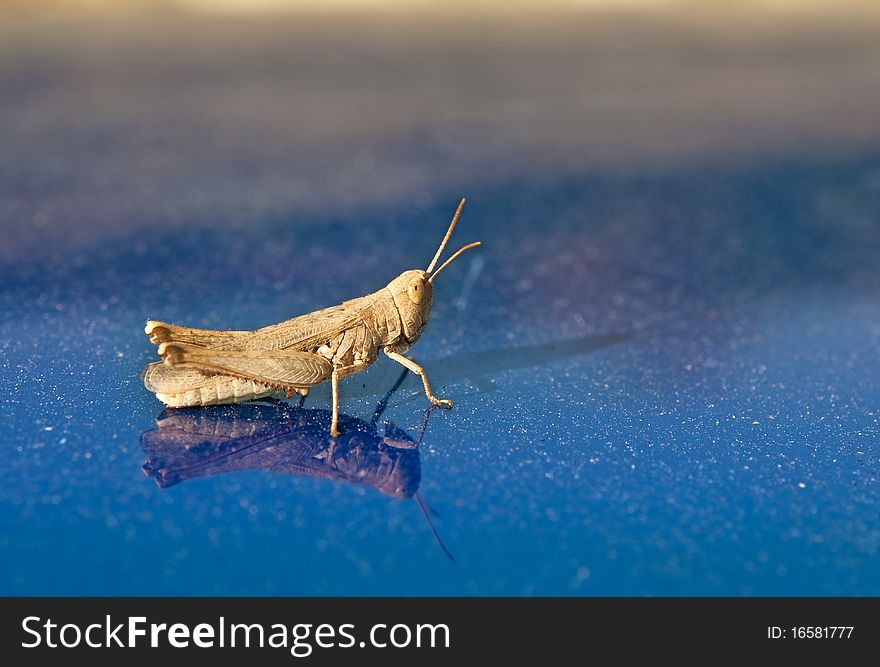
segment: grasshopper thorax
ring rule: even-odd
[[[428,321],[432,305],[433,289],[429,274],[422,270],[407,270],[389,283],[387,287],[401,320],[403,336],[409,344],[414,343],[420,336],[424,327]]]

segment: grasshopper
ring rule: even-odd
[[[463,252],[481,244],[475,241],[457,250],[438,269],[434,269],[459,219],[466,200],[462,199],[434,257],[426,270],[406,270],[381,289],[368,295],[259,329],[242,331],[195,329],[149,320],[144,329],[163,361],[147,365],[141,376],[146,387],[169,407],[202,406],[250,401],[284,392],[291,398],[294,392],[306,397],[309,389],[330,379],[332,390],[332,411],[330,435],[339,435],[339,380],[364,370],[378,358],[379,350],[421,378],[426,396],[434,405],[450,408],[453,402],[434,396],[424,368],[403,354],[421,337],[431,311],[434,279]]]

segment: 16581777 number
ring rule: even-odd
[[[792,638],[801,639],[849,639],[852,635],[854,628],[853,626],[794,626],[790,628]]]

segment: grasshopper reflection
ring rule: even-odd
[[[438,544],[448,557],[453,558],[438,536],[430,519],[429,509],[418,493],[421,475],[420,456],[418,451],[433,407],[426,410],[416,439],[390,423],[385,424],[384,434],[379,435],[379,419],[392,393],[404,378],[405,373],[392,390],[379,404],[370,423],[344,414],[339,417],[346,428],[338,437],[329,436],[326,426],[328,410],[307,409],[278,401],[232,406],[218,406],[196,409],[166,409],[156,418],[157,427],[141,434],[141,446],[147,456],[142,470],[163,489],[191,479],[244,470],[266,470],[298,476],[319,478],[369,486],[392,498],[403,499],[415,497]]]

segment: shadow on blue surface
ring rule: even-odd
[[[610,333],[586,336],[574,339],[549,342],[545,344],[495,348],[474,353],[459,354],[431,360],[429,375],[431,382],[437,386],[443,386],[466,380],[475,385],[475,391],[459,394],[459,398],[476,393],[489,393],[497,390],[490,378],[499,373],[540,367],[545,364],[595,352],[630,340],[632,335],[623,333]],[[378,389],[392,383],[397,369],[391,364],[384,364],[371,371],[371,382],[365,385],[352,382],[343,386],[346,398],[360,398],[376,394]],[[416,400],[424,397],[415,395]]]

